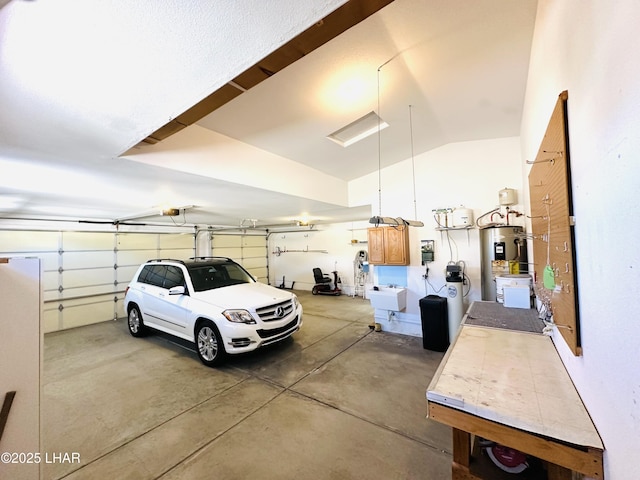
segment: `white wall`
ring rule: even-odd
[[[583,356],[573,357],[559,334],[553,336],[560,354],[603,440],[605,447],[605,478],[615,480],[640,479],[640,464],[637,459],[640,442],[640,327],[637,322],[640,278],[640,254],[635,241],[639,232],[635,204],[640,184],[640,71],[637,20],[640,16],[640,2],[633,0],[617,0],[614,5],[608,0],[540,0],[537,15],[522,131],[522,150],[524,158],[534,158],[559,93],[568,89],[568,113],[574,208],[577,219],[575,230],[581,335]]]
[[[436,231],[432,211],[438,208],[464,206],[473,210],[476,217],[498,206],[498,192],[505,187],[516,188],[522,196],[522,164],[519,138],[503,138],[450,144],[384,169],[381,173],[382,209],[378,206],[378,172],[350,182],[349,187],[350,206],[372,204],[372,214],[422,220],[426,226],[410,229],[411,266],[406,269],[407,308],[398,314],[394,322],[382,324],[384,330],[421,336],[419,299],[440,289],[445,283],[445,268],[448,261],[463,261],[471,284],[465,287],[465,304],[481,299],[480,276],[480,248],[478,230],[454,231],[447,234]],[[351,233],[351,224],[335,225],[322,234],[310,232],[302,241],[290,234],[282,239],[273,234],[269,251],[276,245],[289,248],[329,249],[328,255],[316,254],[287,254],[271,258],[272,271],[279,280],[284,273],[287,279],[296,280],[296,288],[306,289],[312,280],[310,267],[313,260],[326,271],[332,271],[336,261],[344,282],[345,272],[350,274],[356,250],[367,246],[353,247],[348,244],[352,236],[365,241],[368,223],[364,223]],[[435,240],[435,260],[429,267],[429,286],[422,277],[426,269],[421,265],[420,240]],[[375,266],[370,275],[371,284],[380,281]],[[413,173],[415,168],[415,204]],[[523,205],[516,205],[516,209],[523,210]],[[438,292],[444,297],[444,289]]]
[[[311,291],[314,284],[312,268],[317,267],[321,268],[323,272],[333,278],[331,272],[337,270],[342,282],[341,288],[345,294],[350,295],[354,294],[354,262],[357,252],[362,249],[366,250],[367,230],[369,223],[361,222],[321,225],[316,227],[294,231],[271,232],[268,238],[269,258],[269,276],[271,285],[279,286],[285,276],[285,287],[290,288],[291,282],[295,282],[294,289]],[[274,254],[279,248],[282,253]]]

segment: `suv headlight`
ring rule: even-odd
[[[293,307],[294,311],[297,310],[299,303],[297,296],[294,294],[292,299]]]
[[[256,322],[250,313],[246,310],[238,309],[240,310],[226,310],[222,312],[225,317],[231,322],[235,323],[256,324]]]

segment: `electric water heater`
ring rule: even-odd
[[[497,300],[496,276],[528,273],[527,247],[523,228],[519,226],[492,226],[480,230],[481,254],[482,300],[493,301]]]

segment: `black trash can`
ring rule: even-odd
[[[449,344],[448,322],[447,299],[436,295],[429,295],[419,300],[422,328],[423,348],[434,351],[443,352],[448,348]]]

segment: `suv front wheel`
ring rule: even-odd
[[[212,367],[221,363],[226,355],[221,336],[216,326],[210,321],[205,321],[198,324],[195,332],[196,346],[196,350],[201,362],[207,366]]]

